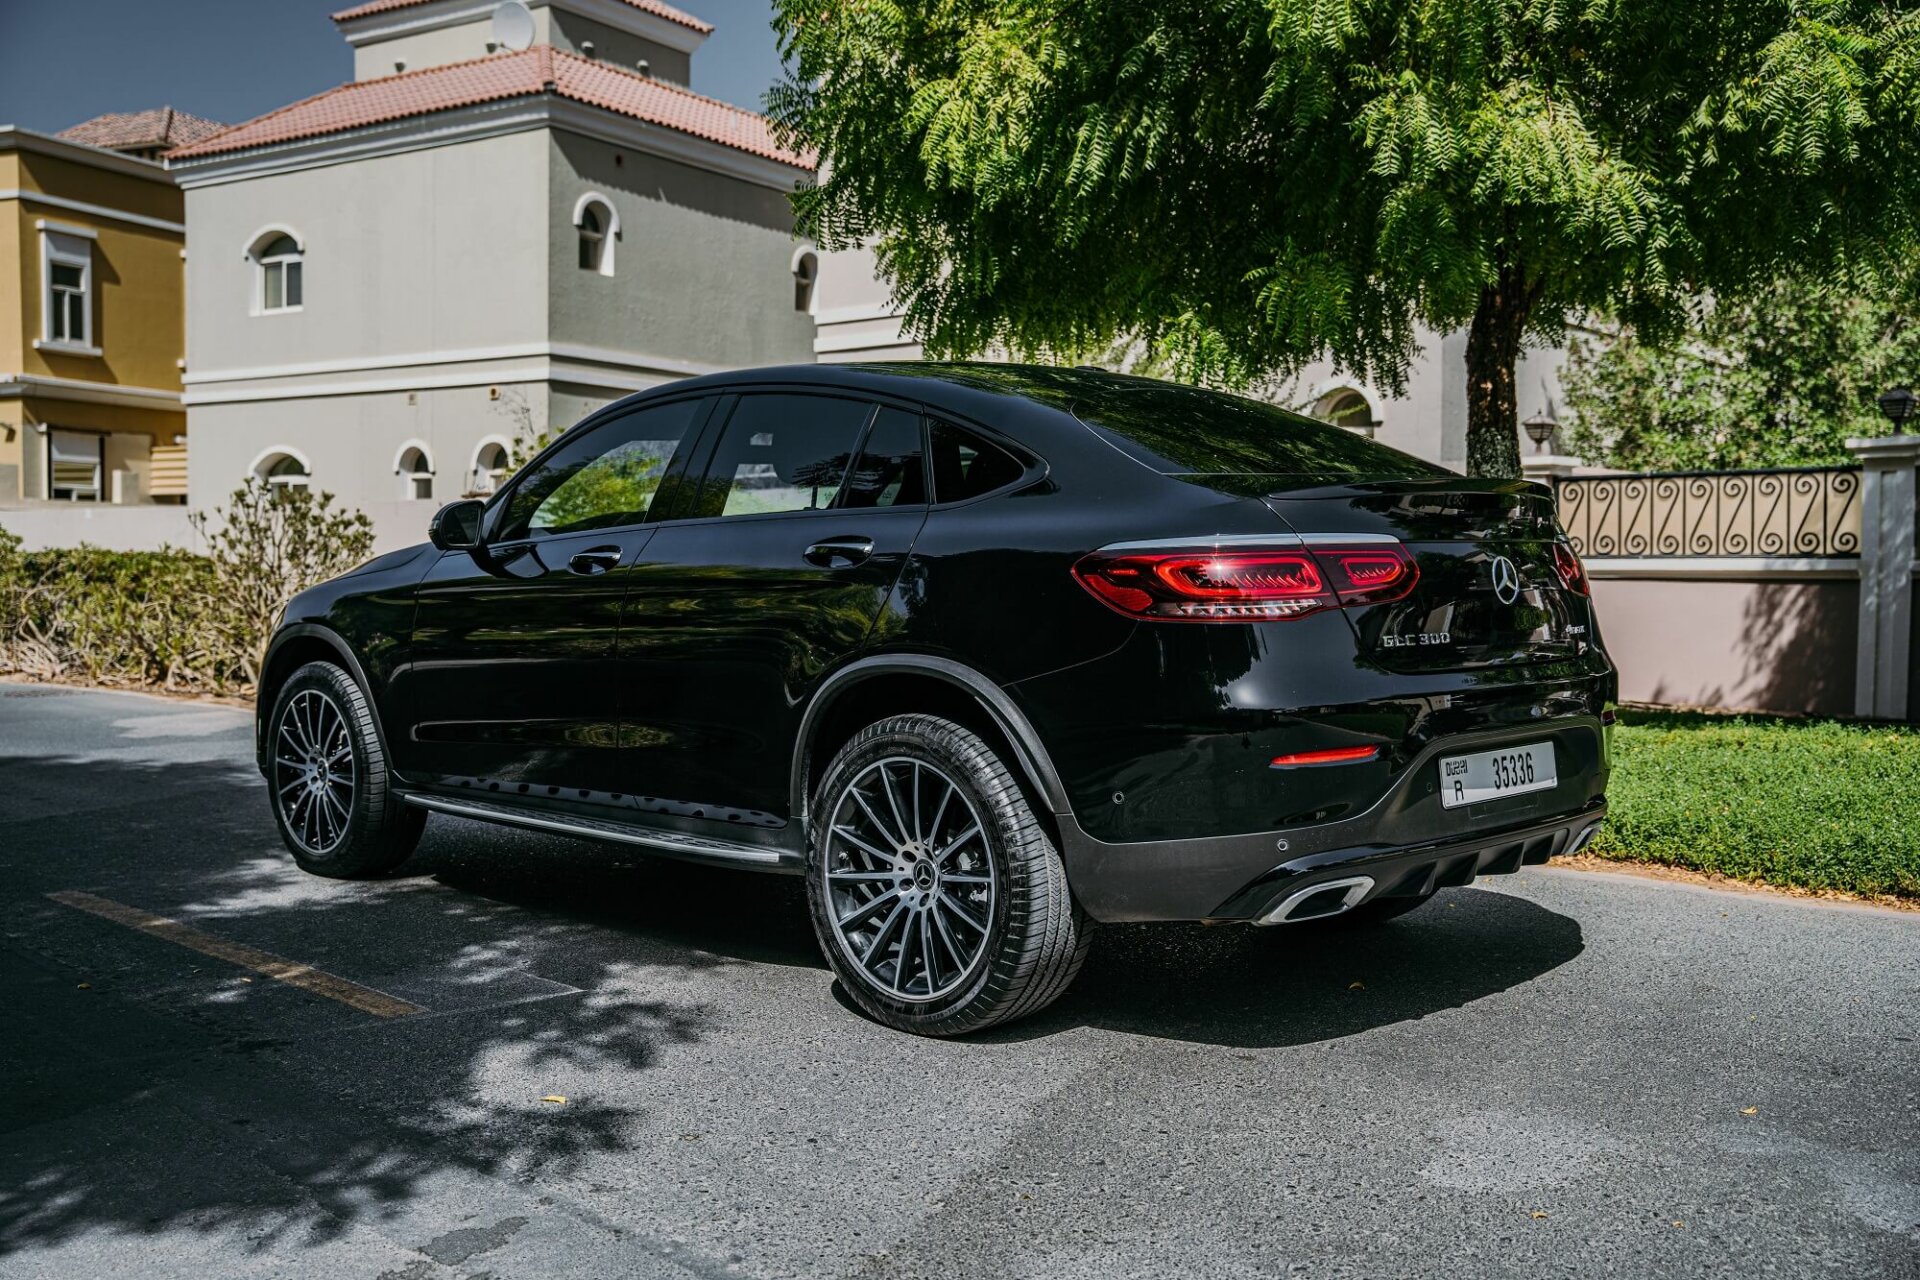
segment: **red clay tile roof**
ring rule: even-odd
[[[813,157],[781,147],[761,116],[610,64],[583,58],[542,44],[527,49],[340,86],[169,153],[169,159],[180,160],[283,144],[436,112],[547,92],[803,169],[813,169]]]
[[[161,107],[140,112],[104,114],[62,131],[57,135],[66,140],[112,150],[141,150],[192,145],[224,130],[228,126],[167,107]]]
[[[684,26],[703,34],[710,34],[714,28],[708,23],[658,0],[624,0],[636,8]],[[369,2],[332,14],[332,20],[338,23],[421,4],[429,0],[369,0]]]

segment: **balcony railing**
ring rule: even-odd
[[[1857,557],[1861,548],[1860,471],[1848,467],[1689,473],[1635,474],[1562,478],[1556,487],[1559,518],[1580,555],[1597,557],[1771,557],[1816,558]]]

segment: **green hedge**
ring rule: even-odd
[[[224,689],[248,683],[244,656],[232,653],[219,641],[214,622],[219,605],[219,573],[212,559],[182,551],[122,552],[83,547],[10,555],[0,548],[0,670],[47,679],[78,679],[107,684],[144,684],[172,688]]]
[[[276,615],[293,594],[364,561],[372,546],[371,526],[363,514],[336,510],[331,495],[296,489],[278,492],[252,480],[211,516],[192,517],[211,554],[182,551],[124,552],[88,547],[21,553],[19,538],[0,527],[0,673],[219,692],[246,691],[257,683],[259,659]]]
[[[1920,727],[1654,712],[1624,712],[1615,732],[1610,818],[1592,851],[1602,857],[1664,864],[1784,886],[1920,898]]]

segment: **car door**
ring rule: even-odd
[[[704,478],[684,517],[663,523],[635,569],[624,609],[618,650],[627,689],[620,776],[654,812],[676,817],[769,825],[785,817],[791,750],[808,692],[830,667],[863,645],[904,565],[926,514],[923,430],[919,412],[825,393],[767,392],[741,395],[716,407],[697,466]]]
[[[519,475],[487,510],[480,549],[444,553],[418,588],[409,670],[413,724],[406,771],[430,782],[494,793],[590,801],[616,789],[621,684],[614,664],[621,605],[634,565],[654,530],[645,521],[675,458],[691,443],[710,399],[691,398],[637,408],[571,433]]]

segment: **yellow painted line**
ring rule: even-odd
[[[171,942],[380,1017],[396,1017],[426,1012],[420,1006],[318,969],[198,930],[169,918],[81,891],[69,890],[46,894],[49,899],[139,931]]]

